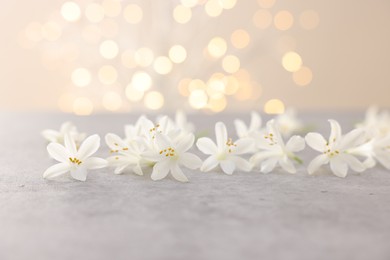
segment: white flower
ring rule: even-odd
[[[138,175],[143,175],[143,168],[149,166],[154,166],[150,162],[144,159],[141,155],[144,151],[144,146],[135,140],[128,141],[123,140],[118,136],[109,132],[105,137],[106,144],[111,148],[110,153],[115,154],[106,159],[110,165],[115,167],[114,174],[122,174],[125,170],[130,170]]]
[[[157,120],[157,123],[153,123],[152,121],[145,117],[141,117],[139,121],[140,121],[141,132],[140,137],[144,137],[147,142],[153,141],[153,140],[158,132],[159,133],[166,135],[170,135],[170,137],[177,136],[180,131],[179,129],[175,128],[175,126],[171,119],[167,116],[163,116]]]
[[[195,128],[194,124],[188,121],[187,122],[187,117],[184,111],[180,110],[177,110],[175,116],[175,121],[176,127],[180,129],[181,130],[183,134],[193,133],[195,130]]]
[[[308,167],[308,173],[312,174],[318,170],[320,166],[329,163],[332,171],[337,177],[345,177],[348,171],[348,167],[350,167],[357,172],[361,172],[365,170],[365,165],[349,152],[349,151],[358,146],[364,142],[364,131],[360,129],[353,130],[343,136],[341,130],[341,128],[338,122],[334,120],[329,120],[331,131],[328,141],[326,141],[322,135],[318,133],[308,133],[305,138],[308,145],[315,150],[321,152],[321,154],[314,158],[310,163]]]
[[[142,127],[143,120],[147,120],[148,119],[144,116],[140,116],[134,125],[130,124],[125,125],[124,129],[125,135],[125,141],[128,143],[132,141],[137,139],[138,137],[142,135],[143,128]]]
[[[387,136],[390,132],[390,114],[386,111],[379,112],[379,111],[378,107],[374,106],[372,106],[367,109],[365,119],[364,121],[356,125],[357,128],[362,129],[366,131],[367,137],[368,139],[375,138],[379,138]]]
[[[349,153],[353,155],[365,157],[366,158],[363,163],[366,168],[370,168],[375,167],[378,161],[381,165],[390,170],[390,134],[385,137],[374,138],[370,140],[355,148],[349,150]]]
[[[292,134],[297,133],[303,130],[303,123],[298,119],[296,115],[296,111],[293,109],[289,108],[282,114],[278,115],[275,119],[277,125],[279,129],[279,130],[283,137],[290,137]]]
[[[245,171],[250,171],[252,167],[250,163],[246,160],[236,155],[244,154],[248,152],[251,148],[251,144],[253,141],[249,139],[240,139],[235,142],[233,142],[231,138],[228,138],[226,127],[222,122],[218,122],[215,126],[216,145],[210,138],[205,137],[198,139],[196,144],[199,150],[205,154],[210,155],[203,163],[201,167],[201,171],[207,172],[213,169],[219,165],[223,171],[227,174],[232,174],[236,168]]]
[[[47,130],[42,131],[42,135],[47,141],[62,144],[64,144],[64,136],[67,134],[71,136],[75,141],[78,146],[85,138],[85,133],[79,133],[76,127],[73,123],[69,122],[64,122],[61,126],[59,131],[50,129],[45,129]]]
[[[282,137],[276,125],[275,120],[270,120],[267,124],[267,131],[259,138],[258,147],[260,151],[253,155],[250,160],[254,165],[260,165],[260,171],[264,173],[268,173],[272,171],[278,163],[286,172],[292,173],[296,173],[296,169],[294,165],[292,159],[302,164],[302,162],[294,153],[301,151],[305,148],[305,142],[303,138],[299,136],[294,136],[290,138],[286,145],[285,145]]]
[[[237,135],[240,138],[257,138],[261,130],[262,120],[259,114],[253,111],[251,113],[251,121],[249,126],[246,125],[242,120],[238,119],[234,120],[234,123]]]
[[[364,162],[365,167],[370,168],[374,167],[378,160],[384,167],[389,168],[390,166],[388,160],[389,137],[390,135],[390,116],[387,111],[379,112],[379,108],[372,106],[367,109],[365,119],[364,121],[356,125],[357,129],[362,129],[365,133],[365,142],[362,144],[354,148],[349,150],[349,153],[357,156],[361,156],[366,158]]]
[[[390,170],[390,134],[385,137],[380,139],[375,140],[377,141],[373,143],[373,150],[374,156],[378,162],[384,166],[386,168]]]
[[[47,147],[48,152],[52,158],[60,162],[48,168],[43,175],[44,178],[53,178],[69,172],[73,178],[81,181],[85,181],[87,177],[87,169],[95,169],[107,167],[107,161],[103,159],[95,157],[89,157],[97,151],[100,145],[100,137],[97,135],[93,135],[87,138],[81,145],[79,149],[77,149],[74,139],[70,135],[66,134],[64,137],[65,146],[58,143],[50,143]]]
[[[193,134],[188,134],[183,137],[179,139],[173,140],[168,136],[164,134],[157,132],[154,139],[156,146],[157,150],[145,152],[143,155],[143,157],[155,162],[151,176],[152,180],[160,180],[166,177],[170,171],[172,177],[181,182],[187,182],[188,180],[182,171],[180,167],[182,165],[188,168],[193,169],[199,168],[202,162],[199,157],[191,153],[187,152],[193,145],[195,139]]]

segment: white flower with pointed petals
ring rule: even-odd
[[[328,141],[319,133],[308,133],[305,138],[308,145],[315,150],[322,153],[313,159],[308,166],[308,173],[312,174],[318,170],[323,165],[329,163],[332,171],[337,177],[346,177],[348,170],[348,166],[357,172],[363,172],[366,168],[363,163],[359,161],[356,157],[352,155],[349,151],[355,148],[363,143],[365,135],[364,131],[360,129],[356,129],[342,136],[341,128],[338,122],[334,120],[329,120],[331,131]]]
[[[373,151],[375,159],[383,166],[388,169],[390,170],[390,134],[385,137],[377,140],[375,141],[373,145]]]
[[[67,134],[71,136],[75,141],[78,146],[85,138],[85,133],[79,133],[76,127],[73,123],[69,122],[64,122],[61,126],[59,131],[50,129],[45,129],[47,130],[42,131],[42,135],[47,141],[62,144],[64,144],[64,136]]]
[[[52,158],[60,162],[48,168],[43,175],[44,178],[54,178],[69,172],[74,179],[82,181],[85,181],[87,177],[87,170],[94,169],[103,168],[107,166],[107,161],[103,159],[95,157],[89,157],[97,151],[100,145],[100,137],[97,135],[93,135],[87,138],[81,145],[79,149],[77,147],[74,140],[70,135],[66,134],[64,137],[65,146],[58,143],[50,143],[47,147],[48,152]]]
[[[389,133],[390,135],[390,115],[388,111],[379,111],[378,107],[374,106],[372,106],[367,109],[365,119],[364,121],[356,125],[357,128],[366,131],[367,137],[368,138],[370,139],[375,138],[381,138],[386,137]]]
[[[220,165],[222,171],[228,174],[232,174],[235,170],[237,168],[244,171],[250,171],[252,167],[250,163],[246,160],[238,156],[239,155],[244,154],[250,151],[251,145],[253,141],[249,139],[239,139],[234,143],[231,138],[228,138],[226,127],[222,122],[218,122],[215,126],[216,145],[210,138],[205,137],[199,138],[196,144],[199,150],[205,154],[210,155],[203,163],[200,170],[205,172],[210,171]]]
[[[188,180],[184,174],[180,167],[182,165],[186,167],[191,169],[195,169],[199,168],[202,163],[201,159],[197,156],[187,151],[193,146],[195,138],[193,134],[188,134],[179,139],[175,141],[168,136],[164,134],[157,132],[154,139],[156,146],[157,150],[145,152],[142,157],[155,162],[151,176],[152,180],[160,180],[166,177],[170,172],[173,177],[177,180],[181,182],[187,182]]]
[[[353,155],[364,157],[367,159],[363,162],[366,168],[372,168],[376,166],[378,161],[381,165],[390,170],[390,134],[384,137],[374,138],[370,140],[355,148],[349,150],[349,153]]]
[[[142,134],[143,129],[142,126],[143,121],[148,119],[144,116],[140,116],[134,125],[130,124],[125,125],[124,129],[125,135],[125,141],[128,143],[134,140],[139,138]]]
[[[234,123],[237,135],[240,138],[257,138],[262,129],[261,130],[262,120],[259,114],[253,111],[251,113],[251,121],[249,126],[246,125],[242,120],[238,119],[234,120]]]
[[[260,171],[264,173],[268,173],[272,171],[276,166],[278,164],[286,171],[290,173],[296,173],[296,168],[293,161],[300,163],[302,163],[301,159],[294,153],[301,151],[305,148],[305,142],[303,138],[299,136],[295,136],[291,137],[287,143],[285,144],[283,139],[276,124],[275,120],[271,120],[267,122],[267,128],[266,132],[262,134],[258,141],[258,147],[259,152],[255,153],[250,160],[254,165],[260,165]]]
[[[278,115],[275,119],[277,125],[279,130],[283,137],[289,137],[293,134],[302,131],[304,127],[302,122],[297,118],[295,109],[289,108],[282,114]]]
[[[133,172],[138,175],[143,175],[143,168],[147,166],[153,166],[154,164],[144,159],[141,155],[144,151],[144,146],[138,142],[134,140],[130,141],[126,141],[122,139],[118,136],[109,132],[105,137],[106,144],[110,147],[110,153],[114,155],[107,158],[110,165],[115,167],[114,174],[121,174],[127,170],[131,170]]]
[[[195,127],[193,123],[189,122],[187,119],[186,113],[185,112],[181,110],[177,110],[175,116],[175,123],[176,127],[180,129],[184,135],[189,133],[193,133],[195,131]]]

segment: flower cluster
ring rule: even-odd
[[[257,113],[252,111],[249,125],[238,119],[234,121],[236,139],[229,134],[224,123],[218,121],[215,125],[215,139],[208,137],[200,137],[195,142],[194,125],[187,121],[186,115],[182,111],[178,111],[174,120],[166,116],[160,117],[153,121],[142,115],[134,124],[125,125],[123,138],[111,132],[105,135],[105,141],[109,149],[109,155],[106,159],[91,157],[98,149],[100,145],[100,139],[98,135],[93,135],[85,139],[85,135],[78,132],[75,126],[68,122],[63,124],[60,131],[48,130],[43,131],[42,135],[50,142],[47,148],[49,155],[59,162],[46,170],[43,178],[53,178],[69,172],[74,179],[85,181],[87,176],[87,170],[108,167],[112,167],[115,174],[130,172],[139,175],[150,174],[152,180],[159,180],[170,176],[181,182],[189,181],[182,168],[199,169],[203,172],[207,172],[219,169],[223,172],[230,175],[237,170],[246,172],[251,171],[258,171],[264,173],[270,173],[277,167],[289,173],[297,173],[297,165],[304,163],[297,154],[304,150],[306,144],[314,150],[320,153],[307,166],[308,173],[313,174],[323,165],[329,164],[332,172],[339,177],[346,177],[349,168],[357,172],[361,172],[368,168],[374,167],[378,162],[390,170],[390,115],[386,112],[380,112],[375,108],[369,108],[365,120],[348,133],[343,134],[339,123],[334,120],[329,120],[330,126],[330,136],[326,140],[321,134],[312,132],[306,134],[304,138],[295,134],[304,132],[304,124],[297,118],[295,112],[291,110],[270,120],[263,127],[261,116]],[[198,156],[199,151],[192,151],[195,145],[201,153],[207,156],[203,162]]]

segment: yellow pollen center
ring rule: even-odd
[[[160,150],[159,154],[161,155],[165,155],[165,157],[172,157],[176,156],[176,153],[174,149],[170,147],[166,148],[168,149]]]
[[[119,149],[114,149],[110,150],[110,153],[118,153],[119,151]],[[127,151],[130,149],[128,147],[124,147],[120,149],[123,151]],[[118,147],[119,147],[119,144],[118,143],[114,143],[115,146]]]
[[[74,164],[75,164],[79,165],[83,162],[78,159],[74,157],[74,158],[69,157],[69,160]]]
[[[268,140],[270,146],[276,145],[277,143],[277,142],[273,134],[271,133],[264,135],[264,137],[267,141]]]
[[[333,157],[339,154],[340,154],[339,150],[334,150],[330,148],[330,145],[328,141],[326,144],[326,148],[324,152],[322,152],[330,157]],[[337,141],[336,140],[334,137],[333,142]]]
[[[232,140],[232,138],[228,138],[227,142],[226,143],[227,147],[228,145],[228,152],[230,153],[232,152],[232,148],[236,147],[237,146]]]
[[[160,131],[159,130],[160,124],[155,125],[152,129],[151,127],[149,130],[149,132],[152,136],[152,140],[153,139],[155,138],[155,134],[158,132],[162,132]]]

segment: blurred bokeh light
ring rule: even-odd
[[[362,46],[384,52],[390,59],[386,46],[390,39],[383,30],[383,40],[379,46],[370,43],[369,36],[380,38],[373,31],[388,28],[390,20],[383,10],[389,10],[390,4],[382,1],[378,6],[360,4],[354,7],[364,10],[371,8],[371,20],[359,19],[350,12],[341,10],[340,5],[354,4],[351,0],[341,3],[333,1],[326,7],[321,1],[300,0],[293,3],[277,0],[172,0],[168,1],[112,0],[91,0],[55,1],[39,0],[32,2],[19,0],[6,4],[2,11],[9,10],[4,18],[12,25],[4,34],[11,35],[10,42],[17,38],[19,51],[12,53],[13,47],[5,44],[3,51],[11,50],[4,57],[11,61],[14,57],[13,73],[29,79],[27,87],[21,79],[10,79],[3,68],[3,84],[18,86],[6,88],[11,98],[1,98],[1,106],[7,109],[38,109],[68,112],[80,115],[88,115],[92,113],[165,110],[169,111],[179,109],[209,112],[261,110],[268,114],[283,113],[285,105],[308,109],[331,108],[359,108],[374,103],[384,106],[388,105],[383,96],[389,94],[389,81],[384,72],[389,70],[388,60],[381,56],[363,56],[373,64],[378,63],[378,69],[370,68],[365,74],[354,73],[359,68],[354,61],[343,56],[353,52],[348,45],[347,35],[351,33],[365,42]],[[366,95],[369,91],[361,91],[351,99],[349,94],[355,90],[371,87],[366,83],[379,84],[377,94]],[[43,97],[17,98],[22,93],[34,93],[34,87]],[[326,103],[323,97],[337,90],[339,96]],[[28,59],[26,63],[34,67],[33,72],[21,64],[21,57]],[[356,53],[347,56],[357,59],[365,52]],[[24,12],[23,18],[11,16],[19,12]],[[24,11],[29,9],[40,11],[28,13]],[[348,20],[355,19],[354,23],[344,24]],[[365,77],[361,81],[350,77]],[[355,82],[361,82],[362,86],[356,86]],[[343,72],[338,68],[343,64]]]

